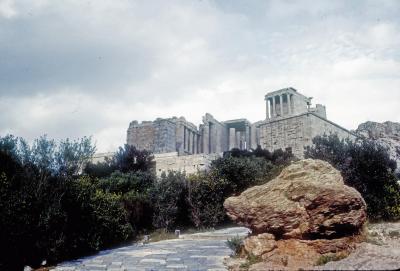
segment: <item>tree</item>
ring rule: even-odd
[[[139,150],[132,146],[125,143],[124,148],[120,147],[110,162],[113,169],[118,170],[125,173],[131,171],[148,171],[154,167],[153,157],[150,151],[144,150]]]
[[[396,162],[391,160],[387,151],[383,146],[376,142],[371,140],[358,140],[354,142],[347,140],[340,140],[337,135],[333,134],[328,136],[319,136],[313,139],[313,145],[305,150],[305,158],[319,159],[327,161],[341,171],[346,184],[353,187],[359,191],[365,200],[368,206],[367,211],[370,218],[375,220],[382,219],[400,219],[400,187],[394,173],[396,168]]]
[[[219,178],[227,181],[229,185],[230,193],[240,193],[245,189],[258,183],[272,171],[273,165],[268,161],[262,158],[254,157],[240,157],[226,156],[221,158],[214,160],[211,164],[210,170],[214,176],[218,176]]]
[[[163,173],[160,180],[156,182],[151,194],[154,212],[153,221],[153,225],[158,228],[163,228],[169,231],[174,226],[180,224],[180,225],[184,224],[187,210],[187,207],[185,203],[185,196],[187,188],[186,185],[186,179],[185,174],[178,172],[168,172],[168,174]]]
[[[223,205],[224,200],[229,196],[229,183],[225,180],[206,172],[190,176],[188,188],[187,201],[190,207],[190,218],[192,222],[197,228],[214,227],[227,219]]]
[[[75,140],[66,139],[61,141],[57,144],[55,140],[47,138],[46,134],[34,140],[31,148],[29,145],[24,139],[11,135],[7,135],[4,137],[0,137],[0,150],[9,153],[18,161],[23,165],[33,164],[37,167],[41,174],[42,178],[44,178],[50,175],[76,175],[82,170],[84,166],[91,158],[95,152],[96,147],[92,143],[91,137],[85,137]]]

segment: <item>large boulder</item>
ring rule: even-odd
[[[224,206],[229,217],[237,223],[250,228],[254,234],[267,233],[273,234],[278,239],[296,238],[301,239],[336,238],[353,235],[359,231],[366,220],[366,205],[360,193],[353,188],[345,185],[340,172],[326,162],[319,160],[306,159],[294,163],[284,169],[278,177],[263,185],[253,187],[245,191],[241,195],[225,199]]]

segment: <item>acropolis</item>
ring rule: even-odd
[[[224,152],[236,148],[243,150],[255,149],[259,146],[270,151],[279,149],[289,150],[297,157],[302,158],[305,147],[310,146],[314,137],[319,135],[335,133],[341,138],[355,138],[354,134],[337,124],[328,120],[325,106],[318,104],[312,107],[311,98],[303,95],[293,88],[289,87],[268,93],[265,97],[265,119],[252,123],[245,118],[223,121],[219,121],[207,112],[198,127],[183,117],[158,118],[154,121],[144,121],[140,123],[132,121],[129,126],[127,133],[127,143],[139,149],[145,149],[155,153],[157,173],[167,170],[184,170],[189,173],[207,166],[210,160]]]

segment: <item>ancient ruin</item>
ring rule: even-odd
[[[140,123],[132,121],[129,126],[127,133],[127,143],[139,149],[151,150],[155,155],[157,164],[157,158],[162,156],[162,163],[158,163],[158,172],[172,168],[176,169],[178,164],[182,164],[180,159],[188,160],[180,157],[190,155],[200,155],[200,160],[196,160],[199,166],[187,165],[179,169],[194,172],[206,163],[201,163],[201,159],[209,160],[207,154],[219,154],[234,148],[245,150],[255,149],[259,145],[263,148],[273,151],[278,149],[289,150],[297,157],[302,158],[305,146],[311,146],[313,137],[320,135],[335,133],[341,138],[355,138],[354,134],[335,123],[328,120],[325,106],[317,103],[315,107],[311,107],[311,98],[303,95],[295,89],[290,87],[271,92],[265,96],[266,108],[265,120],[252,123],[245,119],[239,119],[224,121],[219,121],[210,114],[206,113],[199,127],[188,121],[183,117],[159,118],[154,121],[144,121]],[[169,155],[159,155],[168,153]]]

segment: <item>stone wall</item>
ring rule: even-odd
[[[144,121],[140,124],[136,121],[132,121],[129,126],[127,133],[127,144],[135,147],[138,149],[144,149],[152,151],[154,150],[155,126],[154,128],[153,122],[149,121]]]
[[[285,150],[287,148],[291,148],[292,152],[297,156],[302,155],[303,151],[305,145],[309,145],[311,135],[309,129],[305,129],[310,126],[309,125],[307,117],[303,117],[306,115],[300,115],[274,121],[266,122],[259,125],[259,142],[262,148],[268,149],[269,151],[273,151],[279,149]]]
[[[162,153],[177,152],[181,155],[198,153],[198,142],[201,141],[199,133],[195,125],[187,121],[182,117],[178,118],[174,117],[165,119],[159,118],[154,121],[144,121],[139,124],[136,120],[130,123],[127,133],[127,144],[134,146],[138,149],[142,150],[145,149],[157,153]]]
[[[153,122],[154,132],[154,150],[153,148],[154,153],[161,153],[172,152],[176,151],[176,123],[168,119],[157,119],[157,120]]]
[[[156,168],[155,168],[157,176],[159,176],[164,172],[173,171],[177,171],[184,172],[187,174],[191,174],[208,169],[212,161],[222,156],[222,153],[204,154],[185,155],[181,156],[178,155],[178,152],[169,153],[157,154],[154,155],[155,159]]]
[[[301,158],[304,156],[304,147],[312,145],[312,139],[319,135],[336,133],[341,138],[346,138],[355,139],[355,135],[351,133],[347,130],[334,123],[327,120],[319,115],[312,113],[305,113],[300,115],[299,115],[277,120],[264,122],[258,125],[260,135],[259,136],[260,145],[265,148],[271,151],[279,149],[285,150],[285,149],[290,148],[292,152],[296,157]]]
[[[310,119],[310,121],[311,139],[319,135],[322,135],[337,134],[340,139],[343,139],[348,138],[354,141],[357,137],[355,134],[340,126],[316,114],[307,114]]]

